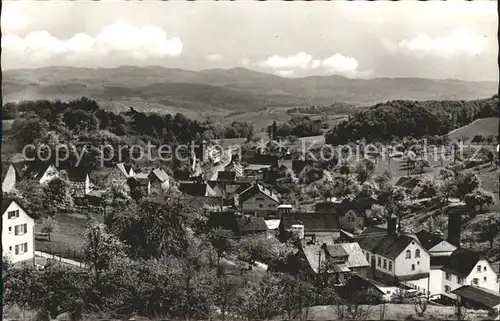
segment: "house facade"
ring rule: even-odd
[[[13,164],[9,164],[8,166],[3,166],[2,171],[2,191],[5,192],[12,192],[15,188],[15,186],[20,177],[20,176]]]
[[[91,190],[90,185],[90,180],[89,173],[85,169],[79,168],[72,168],[67,170],[67,176],[70,188],[70,192],[73,197],[78,198],[82,198],[89,194]]]
[[[170,177],[163,169],[159,168],[156,168],[158,169],[154,169],[149,175],[149,178],[150,192],[155,192],[160,193],[164,192],[168,190],[170,186]]]
[[[2,220],[3,222],[2,237],[3,256],[8,258],[13,263],[15,263],[29,260],[34,258],[34,228],[35,222],[33,218],[22,208],[18,202],[14,201],[7,202],[5,199],[2,205]]]
[[[277,207],[281,204],[276,194],[260,185],[261,184],[253,184],[253,185],[241,193],[238,197],[238,203],[240,207],[243,214],[247,214],[252,215],[263,217],[277,217]]]
[[[488,261],[481,257],[480,253],[462,249],[456,249],[441,269],[441,273],[442,285],[441,294],[452,299],[457,299],[456,294],[451,293],[456,289],[465,285],[469,285],[487,289],[492,291],[499,292],[498,276]]]
[[[417,238],[409,235],[400,234],[396,232],[396,218],[390,218],[388,226],[388,230],[374,228],[365,230],[359,237],[359,243],[365,255],[371,266],[371,274],[375,279],[387,284],[403,284],[415,289],[420,292],[428,294],[430,286],[430,256],[428,252],[420,243]]]

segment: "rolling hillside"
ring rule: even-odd
[[[467,137],[471,139],[476,135],[480,135],[487,136],[492,135],[497,136],[499,133],[499,117],[490,117],[488,118],[478,119],[470,124],[456,129],[449,133],[450,139],[454,140],[458,140],[462,137]]]
[[[290,79],[240,68],[191,71],[159,67],[139,67],[124,66],[117,68],[97,68],[50,67],[37,69],[9,70],[3,72],[3,101],[43,99],[58,99],[65,100],[85,96],[93,98],[106,105],[125,105],[132,104],[139,109],[144,108],[157,111],[180,108],[184,110],[198,113],[202,112],[255,111],[265,108],[319,105],[329,105],[335,102],[345,102],[364,106],[395,99],[424,100],[463,100],[490,97],[497,91],[497,82],[470,82],[455,80],[437,80],[410,78],[399,78],[351,79],[340,76],[319,76]]]

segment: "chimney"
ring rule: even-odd
[[[450,212],[448,215],[448,224],[447,241],[458,248],[460,248],[461,228],[461,214],[458,212]]]
[[[387,233],[390,235],[397,235],[397,222],[398,218],[394,215],[393,215],[388,219],[387,224]]]

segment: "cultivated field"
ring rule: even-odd
[[[476,135],[484,135],[482,136],[494,135],[495,136],[499,134],[499,117],[491,117],[487,118],[479,119],[475,121],[468,125],[456,129],[448,134],[451,140],[457,140],[464,136],[470,140]]]

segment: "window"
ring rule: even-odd
[[[411,271],[415,271],[415,264],[412,264],[411,269]]]
[[[18,255],[19,253],[19,245],[15,245],[15,254]]]
[[[451,292],[451,288],[449,286],[445,286],[445,291],[446,293],[450,293]]]
[[[484,265],[483,271],[487,271],[487,267],[485,266]]]
[[[22,235],[27,233],[27,224],[21,224],[23,225],[19,225],[15,226],[15,235]]]
[[[26,253],[28,250],[28,245],[29,244],[26,243],[22,244],[22,249],[23,253]]]
[[[263,204],[259,204],[259,208],[263,208]]]
[[[415,251],[415,258],[420,258],[420,251],[421,250],[417,249]]]
[[[457,277],[457,283],[461,285],[464,283],[464,279],[461,277]]]
[[[19,216],[19,210],[14,210],[16,211],[9,211],[8,214],[8,219],[14,218],[18,218]]]
[[[477,267],[477,272],[481,272],[481,267],[479,264]]]
[[[377,259],[377,264],[379,268],[381,265],[381,259],[379,256]]]
[[[452,279],[452,275],[450,273],[446,273],[445,276],[446,280],[451,281]]]
[[[9,246],[9,251],[12,251],[12,246]]]
[[[389,261],[389,271],[392,271],[392,263],[393,262]]]
[[[411,259],[411,252],[412,251],[408,250],[406,252],[406,259]]]
[[[8,232],[11,233],[12,233],[12,227],[8,227]]]
[[[472,284],[477,285],[478,285],[478,278],[474,278],[472,281]]]
[[[484,277],[483,280],[485,282],[487,282],[487,277]]]
[[[387,269],[387,261],[388,260],[384,259],[383,264],[383,268],[386,269]]]
[[[369,253],[366,253],[366,259],[369,263],[370,261],[369,255],[370,257]]]
[[[264,199],[264,197],[256,197],[256,200],[259,201],[263,201]]]
[[[275,204],[269,204],[268,206],[272,208],[273,207],[275,207]]]
[[[421,264],[420,263],[420,261],[417,261],[417,265]]]

